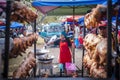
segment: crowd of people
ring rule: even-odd
[[[25,28],[23,26],[22,28],[10,29],[10,36],[13,38],[20,37],[18,36],[22,34],[23,36],[24,34]]]

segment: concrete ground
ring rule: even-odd
[[[59,47],[54,47],[50,48],[52,47],[47,47],[47,50],[51,51],[50,52],[46,54],[54,56],[53,63],[52,61],[53,65],[53,75],[59,75],[60,73],[60,71],[58,61],[59,51]],[[18,68],[18,67],[22,61],[27,55],[27,54],[30,50],[34,50],[34,46],[31,47],[30,47],[26,50],[26,54],[23,54],[22,58],[21,56],[20,56],[16,58],[10,59],[9,62],[9,76],[12,76],[13,71]],[[82,49],[75,49],[75,64],[77,67],[77,71],[79,71],[79,76],[81,76],[82,64]],[[45,41],[41,38],[39,38],[37,42],[37,49],[39,49],[43,48],[44,42]],[[46,72],[43,68],[41,71],[42,73],[40,74],[46,73]],[[36,74],[38,75],[38,69]],[[48,69],[47,72],[49,72]]]

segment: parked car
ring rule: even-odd
[[[57,23],[51,23],[47,25],[45,25],[43,26],[41,32],[40,31],[40,36],[45,39],[45,43],[46,42],[49,40],[50,40],[51,37],[55,35],[58,37],[59,37],[61,33],[64,29],[62,25],[63,24]]]

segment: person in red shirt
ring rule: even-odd
[[[59,63],[61,63],[65,64],[67,62],[71,62],[71,54],[67,41],[64,36],[65,35],[61,35],[61,38],[59,46],[60,48],[60,52],[59,59]]]
[[[71,47],[71,43],[69,39],[69,38],[66,37],[65,33],[61,33],[60,39],[57,40],[49,43],[47,45],[53,44],[57,45],[58,43],[60,51],[59,58],[58,60],[60,64],[63,64],[63,68],[65,72],[66,71],[65,67],[65,63],[71,63],[72,61],[71,52],[69,48],[70,45]]]

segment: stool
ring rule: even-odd
[[[41,72],[41,69],[44,69],[46,71],[48,68],[50,71],[51,76],[53,73],[53,69],[52,62],[48,63],[38,62],[39,64],[39,76]]]

